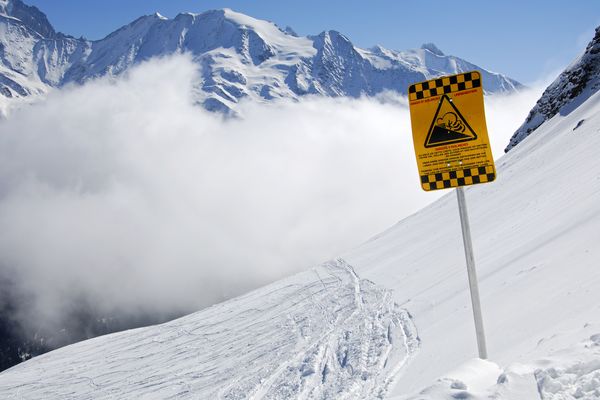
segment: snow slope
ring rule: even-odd
[[[409,314],[392,302],[390,292],[367,281],[359,279],[349,265],[338,260],[186,317],[162,325],[117,333],[78,343],[35,358],[0,374],[0,399],[204,399],[367,398],[382,398],[398,374],[418,349],[419,342]]]
[[[157,398],[383,398],[432,400],[441,398],[568,399],[577,392],[585,399],[597,399],[600,370],[597,347],[600,330],[600,247],[600,158],[596,156],[600,141],[600,93],[596,93],[567,116],[556,115],[498,162],[498,179],[493,183],[469,187],[466,192],[469,207],[490,361],[471,360],[477,355],[456,201],[453,192],[347,254],[343,258],[168,324],[109,335],[55,350],[0,373],[0,398],[38,399]]]
[[[596,155],[600,142],[600,93],[596,93],[567,116],[556,115],[513,150],[498,161],[498,179],[495,183],[467,188],[466,192],[472,229],[489,354],[490,359],[502,365],[544,357],[552,350],[570,346],[600,331],[600,272],[598,268],[600,231],[600,158]],[[399,381],[394,393],[399,395],[416,391],[477,354],[456,199],[451,191],[448,195],[355,250],[343,255],[360,276],[393,289],[395,301],[413,315],[422,343],[421,349]]]
[[[209,110],[230,111],[243,99],[265,102],[280,98],[296,99],[307,94],[330,96],[372,96],[388,90],[404,93],[410,83],[441,75],[477,69],[482,71],[487,93],[513,92],[523,85],[501,74],[490,72],[457,57],[445,55],[432,44],[424,45],[422,49],[403,52],[398,52],[378,47],[369,50],[355,47],[347,37],[336,31],[325,31],[316,36],[299,37],[290,30],[282,30],[273,23],[256,19],[229,9],[207,11],[201,14],[181,13],[171,20],[159,14],[143,16],[100,40],[94,41],[57,34],[40,11],[17,0],[4,0],[0,5],[0,96],[15,98],[42,94],[52,87],[60,87],[69,83],[81,83],[100,76],[121,74],[137,63],[148,59],[182,52],[189,53],[197,65],[200,78],[195,91],[196,100]]]

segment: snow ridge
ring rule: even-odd
[[[574,61],[544,92],[521,127],[515,132],[505,150],[507,152],[518,144],[546,121],[558,114],[567,115],[600,89],[600,27],[598,27],[592,40],[587,46],[583,54]]]
[[[0,398],[63,399],[74,395],[78,398],[143,398],[152,394],[155,398],[286,399],[327,399],[384,398],[396,378],[419,348],[419,339],[410,315],[393,302],[391,292],[357,276],[352,267],[339,258],[311,270],[202,311],[162,325],[118,333],[75,344],[32,359],[0,374]]]

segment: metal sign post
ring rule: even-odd
[[[487,352],[479,292],[472,244],[465,195],[463,186],[456,189],[464,247],[466,261],[473,313],[475,324],[479,358],[483,359],[487,359]]]
[[[488,136],[484,110],[483,82],[480,71],[472,71],[433,79],[409,85],[408,94],[415,151],[421,186],[426,191],[456,188],[464,246],[479,355],[481,359],[487,359],[487,353],[475,265],[467,210],[463,186],[488,183],[495,180],[496,172]]]

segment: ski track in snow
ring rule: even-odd
[[[339,259],[316,268],[199,312],[162,325],[118,333],[75,344],[35,358],[0,374],[0,399],[249,399],[256,400],[279,399],[382,399],[419,346],[419,340],[410,315],[393,302],[391,292],[357,276],[351,266]]]

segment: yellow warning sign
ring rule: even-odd
[[[411,85],[408,90],[413,139],[422,188],[427,191],[490,182],[495,179],[496,173],[488,137],[485,119],[481,74],[477,71],[443,77]]]

